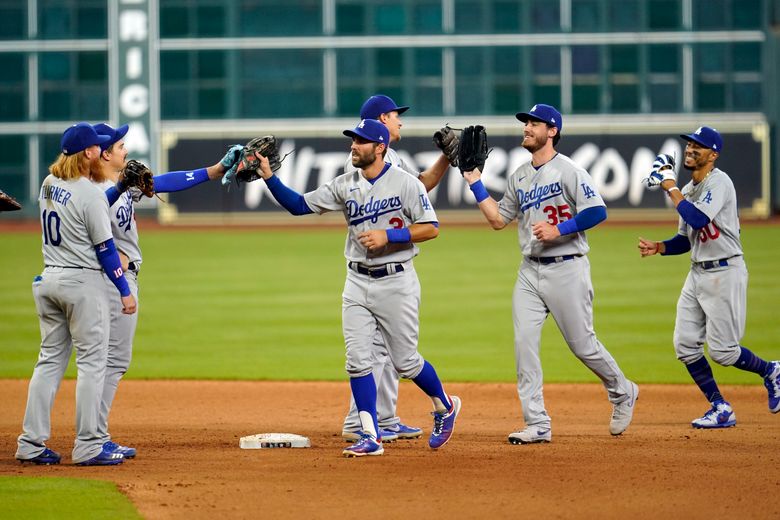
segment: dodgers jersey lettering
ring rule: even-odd
[[[578,254],[585,254],[590,251],[584,231],[561,236],[552,241],[542,242],[536,239],[531,230],[534,223],[544,221],[554,225],[573,218],[579,212],[589,207],[605,206],[603,199],[593,186],[590,175],[566,156],[559,153],[538,169],[534,168],[530,161],[520,166],[508,179],[506,191],[499,204],[499,212],[506,224],[518,218],[518,236],[522,254],[526,256],[556,256]]]
[[[43,182],[39,196],[39,204],[42,229],[42,249],[44,264],[48,266],[81,267],[97,270],[102,270],[93,246],[112,238],[108,217],[108,204],[105,195],[92,183],[86,178],[81,177],[77,180],[63,180],[49,174]]]
[[[691,246],[691,262],[711,261],[728,258],[744,254],[739,236],[740,230],[736,194],[733,183],[727,174],[718,168],[714,168],[700,183],[696,184],[691,181],[685,185],[681,191],[682,195],[698,209],[708,216],[711,222],[700,230],[696,230],[691,227],[680,217],[679,222],[679,234],[688,236]]]
[[[344,253],[347,260],[358,262],[368,265],[377,265],[392,262],[403,262],[411,259],[419,253],[418,247],[412,243],[389,243],[379,250],[369,251],[359,241],[357,237],[361,232],[369,230],[406,227],[416,223],[437,223],[437,217],[433,208],[429,201],[424,185],[417,179],[399,168],[388,165],[387,170],[372,183],[365,179],[360,170],[340,175],[317,189],[304,195],[307,205],[316,213],[320,214],[331,211],[342,210],[348,226],[348,231]]]
[[[130,262],[141,263],[142,259],[139,243],[139,237],[134,212],[134,204],[130,190],[127,190],[120,195],[118,199],[109,209],[109,215],[111,223],[111,228],[116,248],[127,256]],[[104,192],[116,184],[108,179],[107,181],[96,185]]]

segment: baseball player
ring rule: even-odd
[[[654,169],[647,181],[649,187],[661,187],[671,199],[680,215],[678,234],[666,241],[658,242],[640,238],[638,246],[642,257],[656,255],[678,255],[691,251],[691,267],[678,301],[673,341],[677,358],[682,361],[694,381],[712,406],[703,416],[692,421],[693,428],[723,428],[736,426],[736,416],[730,404],[723,398],[704,353],[704,344],[706,340],[711,359],[720,365],[731,366],[758,374],[763,379],[768,392],[768,406],[772,413],[780,412],[780,362],[763,360],[740,344],[745,328],[748,273],[743,257],[735,188],[729,176],[714,166],[723,148],[722,136],[714,129],[703,125],[691,134],[680,136],[687,141],[683,166],[692,172],[692,178],[681,190],[677,187],[673,158],[667,155],[659,155],[654,163]]]
[[[30,382],[22,433],[18,438],[17,460],[38,464],[59,464],[61,456],[45,446],[51,431],[51,407],[74,347],[78,371],[76,393],[76,437],[72,454],[72,461],[78,465],[115,465],[123,462],[123,455],[104,448],[98,429],[98,414],[105,375],[110,316],[109,289],[112,283],[119,292],[122,312],[128,316],[136,312],[136,302],[126,279],[112,238],[106,198],[102,192],[89,181],[89,175],[100,155],[100,144],[109,138],[97,134],[89,123],[78,123],[65,130],[61,139],[61,154],[49,168],[50,174],[44,179],[39,196],[42,231],[42,250],[45,267],[41,275],[34,277],[33,290],[42,338],[40,353]]]
[[[420,287],[412,260],[419,252],[416,243],[432,239],[438,235],[437,219],[422,182],[383,160],[391,137],[388,128],[377,120],[363,119],[354,130],[344,130],[344,135],[352,138],[351,155],[356,171],[343,174],[313,191],[302,195],[286,187],[271,171],[268,160],[260,154],[262,176],[275,199],[292,214],[300,215],[342,210],[348,225],[345,253],[348,262],[342,309],[342,322],[346,348],[346,367],[361,423],[360,438],[342,452],[347,457],[375,456],[384,454],[376,409],[377,389],[372,370],[377,348],[374,339],[378,331],[382,334],[387,351],[398,374],[414,381],[434,402],[434,423],[428,445],[436,450],[450,440],[461,405],[460,399],[445,392],[433,366],[418,353]]]
[[[383,441],[387,442],[399,439],[414,439],[422,437],[423,429],[403,424],[396,411],[399,377],[388,354],[381,334],[377,332],[375,339],[377,357],[374,361],[373,372],[377,386],[377,406],[378,422]],[[377,120],[388,128],[391,143],[401,140],[400,130],[403,125],[400,116],[410,108],[406,106],[398,106],[389,96],[378,94],[367,99],[361,108],[361,119]],[[420,179],[428,192],[436,187],[450,166],[450,160],[443,152],[431,167],[420,173],[401,159],[397,152],[388,146],[384,161]],[[351,399],[349,412],[345,418],[341,436],[348,442],[354,442],[360,439],[361,425],[355,401]],[[350,154],[345,165],[345,173],[356,171]]]
[[[95,132],[109,139],[101,144],[99,167],[92,175],[92,180],[104,191],[110,205],[111,229],[131,292],[138,302],[138,276],[143,259],[140,250],[138,231],[134,214],[134,198],[131,190],[120,192],[116,185],[120,171],[125,164],[128,153],[123,140],[129,129],[128,124],[115,128],[103,123],[94,126]],[[119,382],[129,367],[132,355],[132,345],[139,314],[126,315],[121,312],[121,302],[111,295],[111,320],[105,381],[100,406],[98,430],[105,449],[123,454],[126,459],[136,457],[137,449],[112,442],[108,428],[108,418]],[[233,146],[220,162],[212,166],[191,171],[179,171],[153,176],[155,192],[161,193],[185,190],[212,179],[220,178],[237,160],[240,146]]]
[[[601,379],[613,408],[609,430],[612,435],[621,435],[631,422],[639,390],[637,385],[626,378],[611,355],[597,338],[593,329],[593,292],[588,255],[589,248],[584,231],[606,219],[606,208],[588,173],[570,159],[555,150],[563,124],[560,113],[551,105],[537,104],[530,111],[517,113],[516,118],[525,124],[522,146],[533,154],[531,161],[522,165],[509,177],[503,198],[498,202],[491,198],[480,179],[479,168],[463,173],[484,216],[494,229],[502,229],[517,218],[520,247],[524,258],[520,266],[513,296],[513,312],[518,388],[526,429],[509,434],[509,442],[515,444],[551,442],[551,420],[544,406],[542,383],[543,379],[539,353],[542,327],[548,314],[552,315],[572,353]]]

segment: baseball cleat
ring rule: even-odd
[[[381,456],[384,452],[382,442],[374,439],[370,434],[362,433],[359,441],[341,452],[346,457]]]
[[[385,432],[395,434],[397,439],[417,439],[422,436],[423,430],[419,428],[405,425],[401,423],[396,424],[383,428],[379,428],[382,432],[382,439],[385,440]]]
[[[39,465],[56,465],[60,463],[61,458],[60,454],[46,447],[43,452],[36,456],[32,458],[28,459],[23,459],[17,458],[22,464],[29,463]]]
[[[764,384],[768,392],[768,403],[769,409],[772,413],[776,413],[780,412],[780,361],[771,361],[772,369],[769,374],[764,379]]]
[[[433,412],[434,420],[434,424],[432,432],[429,438],[429,446],[434,449],[438,449],[447,443],[450,439],[454,430],[455,422],[461,408],[461,401],[459,397],[455,396],[450,396],[452,406],[449,411],[443,413],[439,412]]]
[[[634,414],[635,404],[638,399],[639,391],[638,385],[630,381],[630,388],[628,394],[628,398],[622,402],[613,405],[613,411],[610,423],[610,433],[615,436],[622,434],[627,429],[631,422]]]
[[[547,443],[551,442],[551,430],[549,426],[545,427],[541,426],[529,426],[523,430],[509,434],[508,441],[512,444],[522,444],[543,443]]]
[[[383,442],[391,443],[395,441],[399,438],[397,434],[390,430],[379,427],[379,439]],[[361,440],[362,431],[358,430],[359,431],[342,431],[342,437],[345,442],[351,443],[355,443]]]
[[[130,459],[135,457],[138,451],[134,448],[120,445],[112,441],[108,441],[103,444],[103,449],[109,451],[122,454],[125,459]]]
[[[85,461],[75,463],[79,466],[100,466],[117,465],[124,462],[124,457],[122,454],[107,450],[104,446],[100,453],[94,457]]]
[[[712,403],[712,408],[708,411],[700,418],[693,420],[691,424],[694,428],[701,429],[728,428],[736,425],[736,417],[729,403],[721,400]]]

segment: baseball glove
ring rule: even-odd
[[[154,188],[153,173],[146,165],[138,161],[130,159],[120,172],[119,181],[119,186],[125,190],[132,187],[138,188],[142,193],[148,197],[153,197],[155,193]]]
[[[434,133],[433,138],[434,143],[448,159],[451,166],[458,167],[459,161],[459,141],[458,137],[453,129],[446,124],[444,127]]]
[[[461,132],[459,143],[459,166],[461,173],[479,168],[482,172],[488,155],[487,138],[485,128],[480,125],[465,127]]]
[[[238,161],[234,167],[235,171],[234,175],[238,183],[245,182],[251,182],[260,178],[257,169],[260,168],[260,162],[255,153],[259,154],[265,157],[269,160],[271,171],[277,171],[281,165],[281,161],[277,147],[276,138],[272,135],[252,139],[244,146]]]
[[[667,154],[659,154],[653,163],[652,168],[653,168],[648,177],[643,180],[649,190],[657,190],[663,181],[668,180],[672,180],[676,182],[677,179],[675,169],[675,159],[671,156]]]
[[[22,208],[21,204],[12,197],[1,190],[0,191],[0,211],[12,211],[19,210]]]

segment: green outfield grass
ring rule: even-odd
[[[147,230],[140,229],[145,260],[140,276],[140,319],[129,378],[174,378],[315,380],[345,379],[340,319],[341,293],[344,279],[343,230]],[[485,228],[442,227],[440,238],[421,245],[422,252],[415,262],[423,288],[420,349],[447,381],[515,381],[510,307],[512,289],[520,257],[514,227],[498,232]],[[690,382],[686,370],[675,358],[671,344],[676,302],[688,269],[689,256],[640,259],[636,247],[638,235],[663,240],[677,232],[674,220],[667,226],[603,226],[589,232],[595,299],[595,329],[628,376],[640,382]],[[41,268],[39,234],[3,233],[0,255],[0,338],[0,377],[29,377],[37,355],[40,336],[29,284]],[[774,304],[780,299],[780,226],[744,226],[743,238],[750,275],[748,317],[744,344],[764,358],[780,359],[780,324]],[[546,382],[595,382],[595,377],[572,356],[550,318],[543,332],[542,354]],[[731,368],[714,367],[721,383],[761,383],[756,376]],[[72,363],[67,376],[76,374]]]
[[[129,500],[118,491],[115,484],[101,481],[66,478],[0,476],[0,514],[3,518],[20,520],[25,519],[57,518],[62,520],[71,519],[140,519],[141,517]]]

